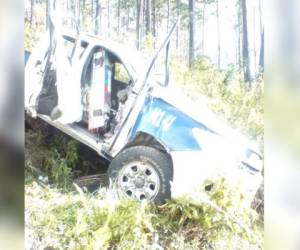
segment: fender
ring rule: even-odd
[[[133,139],[139,131],[149,134],[158,140],[169,151],[197,151],[201,150],[201,147],[191,131],[194,127],[213,134],[214,132],[202,124],[196,121],[163,100],[159,98],[148,96],[145,101],[144,105],[129,135],[129,141]]]

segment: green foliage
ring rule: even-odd
[[[151,33],[147,35],[144,39],[142,46],[142,51],[145,55],[149,56],[153,56],[153,55],[155,51],[154,47],[155,39],[155,38]]]
[[[67,160],[61,156],[57,149],[54,149],[49,152],[49,154],[48,158],[46,162],[47,168],[48,171],[51,179],[60,187],[64,189],[66,189],[70,186],[71,180],[71,168],[69,165]]]
[[[67,137],[59,133],[52,135],[49,143],[47,140],[47,134],[42,134],[42,129],[37,131],[26,130],[26,140],[25,163],[26,179],[29,183],[34,177],[45,176],[49,177],[50,181],[55,185],[65,190],[69,190],[71,186],[74,167],[79,161],[77,151],[78,142]]]
[[[24,49],[29,51],[33,51],[32,50],[35,44],[40,38],[41,34],[45,31],[45,20],[45,9],[40,6],[36,6],[34,14],[34,19],[31,25],[27,19],[25,20],[24,31]]]
[[[78,158],[77,151],[78,141],[71,139],[70,138],[65,136],[64,134],[59,133],[54,135],[51,141],[50,146],[51,149],[60,152],[61,156],[66,159],[66,160],[70,166],[74,165],[78,162]]]
[[[26,130],[25,143],[25,173],[26,181],[29,181],[33,179],[31,178],[36,178],[40,175],[46,170],[45,166],[45,162],[48,156],[48,149],[44,143],[45,139],[43,135],[41,130],[34,131],[30,130]]]
[[[51,180],[55,183],[60,187],[67,190],[70,187],[72,179],[72,169],[78,161],[77,150],[77,146],[78,142],[74,140],[64,141],[64,137],[58,135],[54,137],[51,148],[50,148],[48,157],[45,162],[47,171]]]
[[[117,63],[115,65],[115,72],[114,79],[115,79],[124,83],[128,83],[127,84],[130,82],[130,78],[128,73],[123,64]]]
[[[235,70],[236,69],[221,70],[212,64],[209,59],[205,57],[200,57],[195,63],[192,69],[190,70],[182,66],[182,64],[175,60],[172,61],[172,66],[176,81],[178,84],[189,97],[197,101],[203,101],[216,113],[225,119],[234,128],[238,129],[253,139],[257,139],[262,149],[264,122],[263,118],[264,106],[264,84],[263,79],[258,79],[254,87],[249,89],[243,79],[242,73]]]
[[[206,199],[196,200],[191,197],[184,197],[176,200],[172,200],[163,205],[156,205],[144,202],[140,203],[130,200],[124,200],[118,201],[108,194],[100,193],[94,196],[80,192],[79,194],[61,193],[56,189],[44,188],[34,182],[26,187],[26,208],[30,214],[29,223],[36,232],[32,236],[38,243],[40,248],[51,247],[59,249],[63,248],[74,249],[156,249],[160,247],[167,249],[262,249],[262,229],[254,212],[243,207],[240,198],[223,180],[213,180],[214,185],[212,189],[205,194]]]

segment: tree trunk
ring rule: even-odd
[[[100,21],[99,23],[100,15],[100,11],[99,0],[95,0],[95,7],[96,11],[95,16],[95,31],[94,31],[97,36],[100,32],[99,33],[100,29]]]
[[[34,0],[30,0],[30,25],[31,27],[33,23],[34,9]]]
[[[91,23],[94,24],[95,24],[94,8],[94,0],[91,0],[91,7],[90,11]]]
[[[107,34],[109,38],[110,36],[110,2],[111,1],[107,0],[107,28],[108,26]]]
[[[253,44],[253,51],[254,53],[253,52],[254,68],[254,76],[257,72],[257,56],[256,39],[256,10],[254,5],[253,7],[253,33],[253,35],[254,33],[252,42]]]
[[[220,24],[219,7],[219,0],[216,0],[216,9],[217,25],[217,35],[218,39],[217,37],[218,43],[218,66],[220,69],[221,63],[221,39],[220,28]]]
[[[50,5],[49,1],[50,0],[46,0],[46,31],[49,27],[49,3]]]
[[[205,39],[205,21],[206,7],[206,3],[204,0],[203,4],[203,8],[202,23],[202,53],[203,57],[205,53],[204,51]]]
[[[242,68],[241,61],[241,6],[239,1],[238,4],[238,8],[237,6],[238,11],[237,16],[238,20],[236,21],[238,21],[237,34],[237,44],[238,42],[237,48],[238,46],[237,51],[237,60],[238,68],[240,69]]]
[[[74,7],[75,7],[74,10],[75,10],[74,13],[76,22],[79,27],[80,25],[80,0],[75,0]]]
[[[259,0],[259,10],[260,26],[261,42],[260,52],[259,59],[259,63],[260,69],[263,73],[264,71],[264,31],[262,17],[262,11],[261,0]]]
[[[170,12],[170,0],[168,0],[167,3],[167,34],[169,30],[169,26]]]
[[[250,65],[249,50],[248,31],[247,15],[247,11],[246,0],[241,0],[242,17],[243,21],[242,25],[243,27],[243,59],[244,77],[245,81],[251,84],[251,78]]]
[[[146,0],[146,35],[150,34],[151,32],[151,0]]]
[[[120,31],[120,0],[118,0],[117,7],[117,18],[118,22],[117,27],[117,33],[119,37]]]
[[[260,51],[259,64],[261,71],[264,72],[264,31],[263,29],[261,36],[261,47]]]
[[[176,48],[177,52],[179,48],[179,31],[180,27],[179,26],[179,22],[176,28]],[[177,0],[176,5],[177,20],[179,20],[180,12],[180,0]]]
[[[156,8],[155,4],[156,4],[155,0],[152,0],[152,33],[155,38],[156,36]]]
[[[260,34],[262,35],[264,31],[263,30],[262,14],[262,11],[261,0],[259,0],[259,11],[260,25]]]
[[[144,0],[141,0],[140,13],[140,42],[141,44],[144,36]]]
[[[141,16],[142,4],[142,0],[138,0],[136,1],[137,5],[136,3],[137,11],[136,22],[136,26],[137,42],[137,48],[139,51],[140,45],[140,41],[141,39],[140,30],[141,32],[140,28]]]
[[[142,3],[143,4],[142,7],[143,7],[142,10],[142,17],[141,21],[142,19],[141,26],[141,34],[142,38],[144,38],[146,31],[145,33],[146,27],[146,6],[147,2],[146,1],[148,0],[143,0]]]
[[[189,67],[191,67],[194,61],[194,0],[189,0]]]
[[[130,4],[131,3],[127,2],[127,19],[126,26],[126,30],[129,31],[130,16]]]
[[[85,26],[86,14],[86,2],[87,1],[83,0],[82,7],[82,18],[83,26]]]

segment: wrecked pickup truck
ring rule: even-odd
[[[192,103],[169,83],[168,68],[168,52],[171,35],[177,25],[174,25],[168,35],[146,67],[138,57],[136,52],[129,52],[127,47],[79,32],[64,31],[56,26],[52,32],[45,34],[28,59],[25,69],[25,110],[31,117],[38,117],[72,137],[88,146],[110,161],[108,172],[111,187],[119,197],[128,197],[138,200],[144,199],[159,202],[171,197],[177,197],[199,189],[205,180],[217,170],[226,173],[227,177],[239,181],[239,186],[247,198],[253,198],[262,181],[262,155],[242,135],[225,125],[209,111]],[[157,81],[153,75],[153,68],[158,55],[166,48],[165,81]]]

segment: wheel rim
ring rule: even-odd
[[[153,200],[156,196],[158,192],[160,183],[158,174],[154,167],[148,163],[140,162],[134,162],[125,165],[120,172],[117,182],[118,184],[118,189],[121,193],[121,195],[127,197],[132,198],[139,201],[144,200]]]

